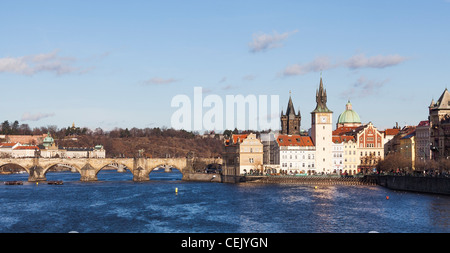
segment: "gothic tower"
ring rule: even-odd
[[[291,93],[290,95],[288,105],[286,110],[286,114],[283,114],[283,111],[281,111],[281,118],[280,116],[281,124],[281,134],[295,135],[299,135],[300,133],[301,119],[300,110],[296,115],[291,97]]]
[[[327,96],[326,91],[323,86],[322,78],[321,76],[319,88],[316,92],[316,108],[311,112],[312,120],[311,133],[311,137],[315,146],[316,150],[316,154],[315,158],[316,162],[315,166],[318,173],[331,173],[333,168],[332,161],[332,111],[328,109],[326,104],[327,100]]]

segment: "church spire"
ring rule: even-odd
[[[317,104],[315,109],[314,112],[333,112],[328,109],[326,104],[327,100],[326,88],[325,90],[323,86],[322,76],[320,79],[319,89],[317,90],[316,91],[316,102]]]
[[[289,100],[288,105],[286,111],[286,115],[290,115],[291,114],[295,115],[295,111],[291,97],[291,91],[289,92],[290,96],[289,94]]]

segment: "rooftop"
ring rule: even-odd
[[[314,146],[314,145],[311,138],[309,136],[291,135],[279,135],[277,138],[277,142],[279,146]]]

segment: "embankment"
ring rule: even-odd
[[[201,173],[183,173],[183,175],[182,180],[187,181],[192,181],[211,182],[222,182],[221,176],[220,174],[216,174],[210,173],[211,174]]]
[[[339,177],[317,176],[264,176],[256,177],[248,176],[244,178],[246,182],[264,183],[287,184],[294,184],[317,185],[376,185],[376,180],[372,178],[362,177]]]
[[[401,176],[384,175],[382,176],[372,176],[377,179],[377,183],[381,186],[391,189],[396,190],[410,191],[428,193],[439,194],[443,194],[450,195],[450,178],[430,177]]]

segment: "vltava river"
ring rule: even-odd
[[[320,186],[317,190],[312,186],[294,185],[228,184],[181,181],[181,173],[151,173],[149,182],[133,182],[131,173],[118,173],[114,171],[101,171],[98,176],[99,182],[80,182],[78,173],[63,172],[47,174],[47,180],[64,180],[64,185],[54,185],[27,183],[28,174],[0,175],[0,232],[65,233],[76,230],[81,233],[104,232],[181,232],[266,233],[290,232],[299,233],[322,232],[351,232],[366,233],[374,230],[382,233],[395,232],[450,232],[450,196],[436,195],[394,191],[376,186]],[[4,185],[2,181],[23,180],[25,185]],[[174,188],[178,188],[177,195]]]

